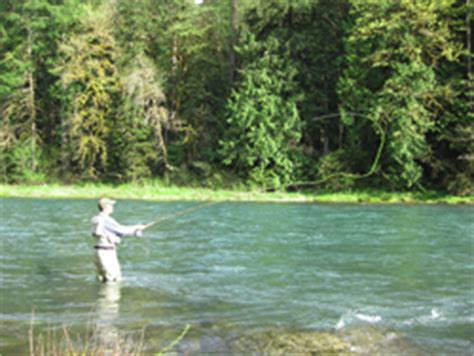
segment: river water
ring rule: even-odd
[[[92,260],[94,240],[89,233],[91,216],[97,212],[96,200],[1,199],[0,204],[0,269],[0,355],[16,355],[28,352],[28,333],[32,326],[38,331],[65,325],[73,330],[83,330],[91,319],[100,320],[115,330],[135,332],[144,328],[145,342],[151,350],[159,350],[166,342],[157,337],[161,334],[168,343],[187,325],[196,333],[206,334],[211,341],[213,335],[269,327],[297,330],[338,331],[366,325],[393,330],[430,352],[441,354],[474,354],[474,209],[470,206],[273,204],[265,203],[221,203],[204,207],[151,228],[142,238],[126,238],[118,250],[125,281],[117,285],[102,285],[96,279]],[[125,224],[143,223],[200,204],[196,202],[157,202],[119,201],[113,217]],[[219,351],[218,341],[206,345],[207,352]]]

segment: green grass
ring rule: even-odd
[[[360,190],[345,192],[326,192],[322,191],[302,192],[266,192],[255,190],[248,191],[236,190],[215,190],[207,188],[189,188],[165,185],[160,182],[153,182],[142,185],[134,184],[112,185],[98,184],[64,185],[55,184],[45,185],[0,185],[0,197],[51,198],[76,198],[97,199],[104,196],[120,199],[129,199],[163,201],[181,201],[185,200],[202,201],[245,201],[268,202],[310,202],[333,203],[437,203],[460,204],[474,204],[474,195],[463,197],[448,195],[437,192],[387,192],[379,190]]]
[[[105,325],[98,322],[92,315],[85,332],[78,333],[74,333],[64,324],[61,328],[48,326],[46,333],[36,333],[34,329],[34,320],[32,319],[28,333],[29,355],[34,356],[61,356],[65,355],[76,356],[93,356],[116,355],[141,356],[149,355],[160,356],[175,354],[170,352],[187,334],[191,326],[188,324],[179,335],[170,340],[166,340],[164,334],[161,338],[167,342],[166,346],[162,347],[160,351],[154,352],[146,351],[145,338],[145,328],[142,329],[139,337],[134,333],[125,333],[115,328],[111,325]]]

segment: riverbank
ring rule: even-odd
[[[375,190],[364,190],[345,192],[326,192],[322,191],[300,192],[271,192],[227,190],[216,190],[205,188],[189,188],[170,186],[158,183],[151,183],[144,185],[129,184],[117,185],[91,184],[77,185],[61,185],[57,184],[45,185],[0,185],[0,197],[5,198],[9,197],[30,198],[72,198],[95,199],[105,196],[112,197],[116,199],[131,199],[157,201],[242,201],[265,202],[309,202],[332,203],[407,203],[411,204],[422,203],[435,204],[439,203],[452,204],[474,204],[474,195],[462,197],[435,192],[387,192]]]

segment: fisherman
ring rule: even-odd
[[[113,212],[116,201],[106,198],[101,198],[98,205],[100,213],[92,218],[92,234],[96,239],[95,252],[95,264],[97,268],[99,280],[103,282],[117,282],[121,280],[121,269],[117,256],[116,247],[120,244],[122,236],[141,236],[145,225],[139,225],[123,226],[110,216]]]

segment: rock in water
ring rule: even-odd
[[[350,345],[350,350],[352,354],[371,355],[390,355],[394,354],[401,355],[427,355],[431,354],[406,338],[394,331],[373,326],[362,326],[348,329],[337,333],[342,340]]]
[[[230,352],[251,355],[297,355],[301,356],[310,355],[352,355],[356,354],[363,355],[384,355],[391,354],[428,355],[421,348],[395,332],[374,327],[361,327],[338,332],[299,331],[271,330],[250,332],[240,336],[230,343]]]
[[[313,355],[316,353],[319,355],[335,355],[333,354],[344,355],[350,353],[350,345],[336,335],[331,333],[317,332],[305,332],[291,333],[273,330],[264,332],[248,334],[240,337],[230,344],[233,352],[242,353],[249,355],[288,355],[292,354],[305,355]]]

